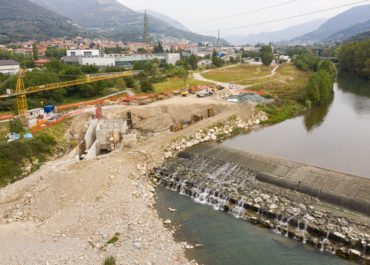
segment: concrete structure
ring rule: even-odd
[[[115,149],[117,144],[120,143],[124,134],[127,134],[128,130],[127,121],[125,120],[100,120],[97,126],[96,131],[96,139],[98,142],[98,146],[99,150],[105,150],[110,151]]]
[[[78,59],[78,63],[81,65],[95,65],[101,67],[111,66],[115,66],[115,58],[105,57],[79,57]]]
[[[287,160],[240,150],[231,148],[217,144],[203,144],[195,147],[184,152],[184,155],[191,155],[193,153],[200,153],[218,160],[236,163],[256,173],[256,179],[260,181],[269,183],[281,187],[297,191],[314,197],[326,202],[357,211],[370,216],[370,180],[352,175],[312,166]]]
[[[20,68],[20,67],[19,63],[14,60],[0,60],[0,73],[6,74],[10,74],[13,75],[17,74]]]
[[[80,57],[96,57],[100,55],[100,54],[99,50],[96,50],[93,49],[89,50],[67,50],[67,57],[75,56]]]
[[[44,109],[42,108],[35,108],[37,109],[28,110],[28,112],[29,116],[37,118],[40,115],[44,115]]]

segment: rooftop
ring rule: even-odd
[[[17,61],[13,60],[0,60],[0,66],[16,65],[20,65],[19,64]]]

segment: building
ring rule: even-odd
[[[79,57],[78,59],[78,63],[81,65],[95,65],[99,67],[114,66],[116,65],[115,58],[109,57]]]
[[[47,63],[51,61],[48,59],[40,59],[36,61],[34,61],[34,62],[36,66],[36,67],[40,68],[42,67]]]
[[[123,56],[111,55],[115,58],[115,62],[116,66],[127,67],[132,67],[135,62],[146,62],[151,61],[155,59],[159,59],[161,63],[166,63],[175,65],[178,60],[180,60],[180,54],[176,53],[167,53],[165,54],[140,54]]]
[[[20,67],[19,63],[14,60],[0,60],[0,73],[6,74],[10,74],[14,75],[17,74],[20,68]]]
[[[99,50],[96,50],[92,49],[90,50],[67,50],[67,57],[75,56],[78,57],[98,57],[100,55]]]

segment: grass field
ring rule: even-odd
[[[247,79],[251,79],[265,76],[271,73],[272,67],[268,67],[261,65],[238,64],[236,66],[224,69],[220,69],[212,70],[206,73],[202,73],[202,76],[208,79],[217,81],[222,82],[231,82],[238,83],[243,81]]]
[[[282,64],[277,71],[276,75],[263,81],[263,82],[247,89],[254,90],[263,91],[279,99],[277,104],[263,104],[257,107],[259,108],[267,113],[269,117],[268,123],[277,123],[300,114],[306,107],[304,104],[305,88],[312,73],[313,72],[304,72],[299,70],[292,64]]]
[[[188,86],[207,85],[212,84],[210,83],[201,81],[193,79],[188,79],[187,78],[186,83],[183,78],[170,78],[163,82],[162,82],[154,84],[154,91],[156,92],[160,92],[167,91],[173,89],[180,88]]]
[[[298,70],[293,64],[283,64],[279,66],[279,67],[275,75],[272,77],[265,79],[256,81],[253,83],[243,83],[246,84],[254,84],[254,86],[249,88],[251,90],[256,90],[263,91],[267,93],[278,97],[281,99],[285,99],[300,100],[305,92],[305,88],[312,73],[313,72],[306,72]]]

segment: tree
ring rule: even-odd
[[[344,44],[340,50],[338,54],[339,63],[343,69],[348,71],[353,72],[362,77],[370,79],[369,63],[368,59],[370,58],[370,39],[368,39],[363,41]]]
[[[124,82],[125,81],[127,87],[132,88],[134,88],[132,89],[136,88],[135,81],[133,77],[131,76],[126,76],[124,77],[123,78]]]
[[[217,67],[221,67],[223,63],[222,59],[217,56],[217,54],[216,50],[214,50],[212,56],[212,64]]]
[[[21,134],[25,132],[24,126],[22,122],[19,118],[15,118],[17,119],[13,119],[9,121],[9,126],[10,132],[14,133]]]
[[[163,53],[164,51],[164,50],[163,46],[161,42],[157,42],[159,43],[155,44],[153,51],[153,53]]]
[[[115,87],[120,90],[122,90],[126,88],[126,84],[124,80],[122,78],[118,78],[116,81]]]
[[[269,46],[262,46],[260,50],[261,58],[263,64],[267,66],[270,66],[274,58],[271,47]]]
[[[35,60],[35,61],[39,59],[38,52],[37,43],[33,43],[32,47],[33,45],[33,60]]]
[[[154,88],[153,87],[152,83],[149,83],[151,82],[147,79],[145,79],[141,81],[140,84],[141,91],[145,93],[153,91]]]
[[[200,60],[199,57],[194,54],[191,54],[188,58],[188,63],[190,66],[192,70],[196,70],[197,69],[199,60]]]
[[[332,80],[334,80],[337,74],[337,70],[335,66],[331,61],[327,60],[323,60],[319,62],[318,67],[318,71],[323,70],[324,70],[330,74]]]

